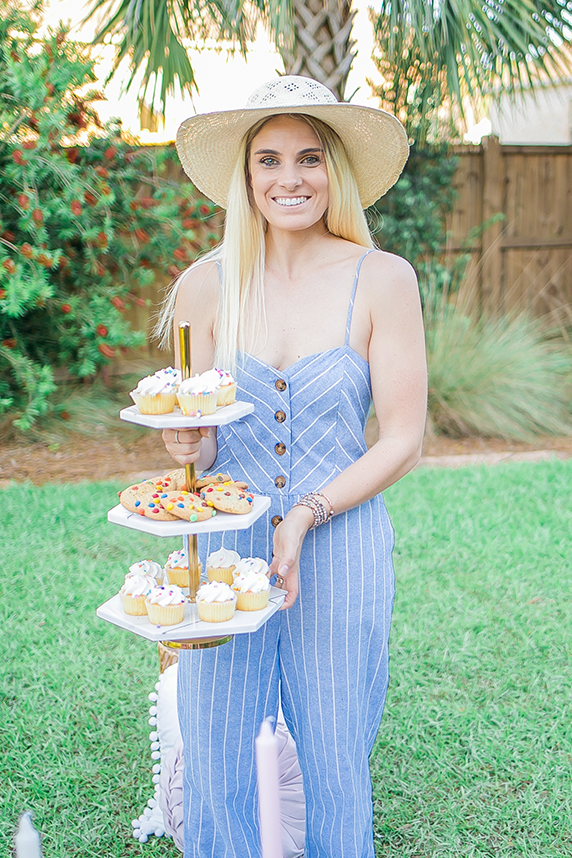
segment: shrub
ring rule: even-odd
[[[67,30],[62,25],[42,39],[37,34],[37,20],[12,4],[0,9],[0,412],[10,409],[16,426],[24,430],[51,407],[50,396],[55,390],[54,369],[61,366],[77,378],[91,378],[120,352],[143,344],[144,334],[132,329],[124,314],[131,303],[145,304],[140,291],[154,281],[159,271],[172,278],[188,265],[193,255],[219,240],[218,231],[207,226],[215,207],[197,194],[192,185],[169,179],[169,163],[177,159],[173,147],[142,149],[122,136],[119,120],[102,127],[93,106],[101,95],[94,90],[94,63],[87,49],[67,38]]]
[[[532,441],[541,434],[566,435],[572,433],[572,417],[569,404],[572,378],[572,353],[568,344],[548,330],[545,321],[523,314],[481,318],[458,294],[453,301],[442,288],[436,289],[430,280],[424,281],[426,330],[429,373],[429,418],[434,428],[442,434],[457,436],[469,435],[502,438],[508,440]]]

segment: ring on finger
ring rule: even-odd
[[[179,444],[180,443],[179,438],[179,430],[176,430],[175,437],[175,443]]]
[[[278,585],[282,585],[284,583],[284,579],[278,576],[276,576],[276,582]]]

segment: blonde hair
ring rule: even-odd
[[[272,117],[266,117],[250,128],[242,142],[230,185],[223,243],[193,264],[215,261],[222,267],[222,288],[215,330],[215,365],[234,372],[236,366],[237,351],[246,351],[258,332],[266,330],[264,294],[265,247],[266,220],[249,196],[249,160],[252,141],[261,129]],[[330,233],[367,248],[375,247],[362,207],[358,190],[342,141],[332,128],[320,120],[305,114],[286,114],[309,124],[322,145],[329,183],[329,205],[323,222]],[[155,331],[163,346],[169,342],[181,274],[174,284],[163,305]]]

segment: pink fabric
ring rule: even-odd
[[[159,717],[158,725],[162,749],[160,781],[160,802],[166,833],[172,837],[178,849],[183,853],[183,778],[184,762],[182,741],[176,720],[176,696],[174,679],[174,665],[168,669],[169,681],[161,682],[158,701]],[[301,771],[298,762],[295,744],[288,730],[280,711],[276,727],[276,735],[278,742],[278,755],[282,825],[283,858],[298,858],[303,855],[305,828],[305,806]],[[163,732],[168,733],[168,741],[163,741]]]

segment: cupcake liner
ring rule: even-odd
[[[153,395],[147,395],[139,394],[133,391],[129,394],[137,406],[141,414],[162,414],[174,412],[173,411],[176,404],[177,396],[175,393],[169,393]]]
[[[235,382],[229,385],[223,386],[217,389],[217,406],[225,406],[234,403],[236,398],[237,384]]]
[[[209,581],[217,581],[226,583],[232,586],[233,580],[233,572],[236,567],[234,565],[229,567],[221,567],[217,568],[211,567],[207,567],[207,575]]]
[[[268,589],[255,593],[248,591],[244,593],[236,591],[237,599],[237,609],[244,611],[255,611],[264,609],[268,604],[270,593],[270,589]]]
[[[150,622],[155,625],[173,625],[182,622],[184,618],[184,613],[185,603],[164,606],[157,604],[152,604],[147,601],[146,606]]]
[[[199,411],[202,415],[206,415],[215,413],[217,405],[217,393],[197,395],[189,394],[182,394],[178,391],[176,395],[183,414],[193,416]]]
[[[126,614],[133,616],[147,616],[146,600],[146,595],[136,596],[125,594],[120,592],[120,595],[123,608]]]
[[[165,567],[165,571],[169,584],[176,585],[183,588],[188,588],[189,584],[189,573],[188,568],[176,567]],[[202,571],[202,564],[199,564],[199,577]]]
[[[236,604],[236,600],[230,600],[223,602],[209,602],[197,600],[196,604],[198,611],[199,619],[208,622],[223,622],[232,619],[235,611]]]

